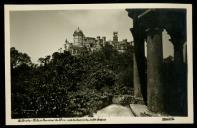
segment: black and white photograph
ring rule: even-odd
[[[188,4],[111,4],[105,5],[99,4],[87,5],[5,5],[5,56],[6,110],[6,124],[14,125],[31,124],[99,124],[148,123],[193,123],[193,105],[192,50],[192,6]]]

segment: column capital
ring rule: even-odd
[[[155,27],[153,28],[149,28],[145,29],[146,34],[151,36],[155,34],[161,34],[163,30],[164,29],[159,27]]]
[[[166,28],[167,32],[170,36],[171,38],[168,40],[171,41],[174,46],[177,45],[183,45],[185,43],[186,39],[186,32],[180,29],[175,28],[171,27],[172,28],[167,27],[169,28]]]
[[[179,38],[175,36],[171,35],[170,34],[171,38],[168,40],[175,46],[173,47],[177,47],[178,45],[178,47],[183,45],[185,43],[185,39],[184,41],[180,36]]]
[[[131,32],[134,39],[135,40],[144,40],[146,38],[145,34],[146,36],[145,30],[140,28],[134,27],[136,28],[130,28],[130,32]]]

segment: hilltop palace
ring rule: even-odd
[[[106,41],[106,37],[104,35],[102,38],[99,36],[95,37],[97,38],[91,37],[85,37],[82,30],[79,29],[79,27],[74,31],[73,36],[73,43],[70,42],[66,39],[64,46],[65,47],[65,51],[69,51],[72,55],[76,55],[80,54],[84,52],[89,52],[89,53],[100,50],[103,47],[107,44],[111,45],[115,49],[119,52],[124,52],[127,48],[128,45],[131,45],[131,42],[128,42],[127,39],[123,39],[122,41],[118,41],[118,32],[113,32],[113,40],[111,41]]]

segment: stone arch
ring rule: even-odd
[[[167,93],[168,91],[173,92],[173,91],[178,92],[175,97],[177,97],[176,102],[175,102],[180,109],[173,114],[181,115],[185,115],[187,112],[187,108],[183,105],[187,105],[186,98],[186,75],[182,72],[184,72],[182,53],[183,55],[182,46],[186,40],[186,10],[182,9],[178,9],[174,10],[170,9],[127,9],[129,17],[133,19],[133,27],[131,30],[134,40],[134,84],[134,91],[135,97],[142,97],[150,110],[154,112],[166,112],[166,107],[170,108],[166,100],[164,93]],[[163,74],[162,76],[163,68],[163,63],[162,32],[165,28],[171,38],[174,48],[174,70],[176,77],[176,82],[175,80],[176,85],[171,86],[177,86],[176,90],[165,90],[163,82]],[[145,73],[145,69],[144,50],[144,39],[147,43],[147,75]],[[174,112],[176,108],[172,108]],[[145,79],[146,75],[148,79]]]

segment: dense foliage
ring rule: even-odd
[[[123,53],[117,52],[111,45],[107,45],[100,50],[91,54],[87,53],[76,56],[72,56],[68,51],[60,52],[56,52],[51,55],[41,58],[37,61],[41,64],[37,65],[32,63],[29,56],[25,53],[20,52],[14,48],[11,48],[11,67],[12,109],[12,118],[37,117],[79,117],[87,115],[91,116],[95,111],[111,103],[113,94],[114,95],[131,94],[132,80],[132,46],[128,46],[127,50]]]

